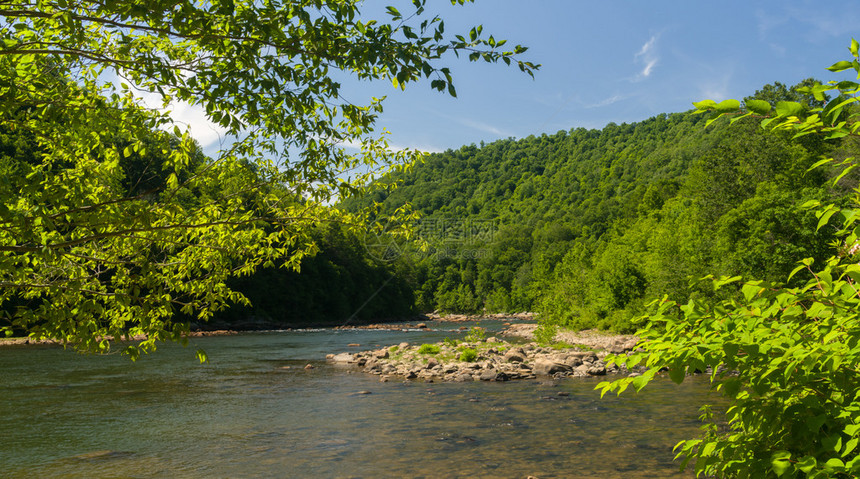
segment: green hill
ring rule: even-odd
[[[798,257],[825,257],[831,232],[808,233],[816,218],[800,206],[809,199],[842,198],[844,191],[828,189],[826,171],[805,172],[821,155],[837,149],[856,150],[856,144],[826,144],[818,140],[792,141],[787,136],[762,130],[757,120],[745,119],[731,127],[717,122],[706,129],[703,117],[690,113],[660,115],[635,124],[610,124],[601,130],[576,129],[518,140],[510,139],[428,155],[423,163],[383,178],[373,195],[341,205],[351,210],[377,202],[384,214],[410,203],[422,218],[415,227],[418,239],[430,247],[424,252],[415,245],[406,245],[394,269],[414,287],[418,309],[461,312],[537,310],[552,320],[577,327],[630,328],[629,320],[652,298],[667,292],[677,298],[714,293],[688,285],[706,274],[739,274],[783,281]],[[769,99],[803,99],[794,90],[775,83],[755,93]]]

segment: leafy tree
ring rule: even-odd
[[[22,330],[37,338],[54,338],[94,352],[110,348],[106,338],[143,334],[149,339],[126,350],[134,356],[165,339],[180,339],[189,326],[173,317],[177,311],[204,319],[230,302],[244,299],[225,284],[229,277],[248,274],[261,264],[297,267],[302,257],[316,250],[310,228],[326,220],[358,224],[348,213],[325,206],[332,200],[359,194],[377,169],[414,160],[418,152],[390,153],[383,137],[373,133],[382,104],[378,99],[361,106],[342,97],[337,77],[390,81],[397,88],[427,77],[432,88],[456,95],[450,70],[441,63],[452,55],[466,54],[473,61],[514,63],[529,75],[537,66],[517,59],[525,47],[502,48],[505,42],[483,34],[480,25],[461,35],[448,34],[440,17],[427,18],[424,0],[413,0],[406,14],[387,6],[386,22],[364,17],[359,0],[274,0],[115,2],[49,0],[0,4],[0,129],[11,138],[0,163],[0,299],[5,314],[3,331]],[[212,159],[204,159],[189,134],[172,125],[167,114],[142,108],[140,93],[156,94],[164,103],[183,102],[199,106],[233,140]],[[361,144],[361,153],[351,155],[340,146],[346,143]],[[27,142],[29,152],[16,147],[19,140]]]
[[[739,277],[710,278],[716,291],[739,285],[743,297],[725,300],[690,300],[683,305],[664,297],[645,320],[640,352],[615,360],[648,368],[641,376],[602,383],[597,388],[620,393],[632,385],[639,391],[663,370],[678,384],[693,371],[708,371],[712,386],[728,399],[727,427],[722,427],[707,405],[702,415],[707,421],[701,438],[683,441],[676,446],[683,468],[692,461],[697,474],[730,478],[763,477],[827,478],[860,476],[860,384],[860,327],[858,282],[860,278],[857,252],[860,230],[856,206],[860,201],[860,193],[854,193],[852,209],[814,200],[805,205],[815,210],[818,231],[835,222],[839,238],[836,254],[821,263],[807,257],[787,276],[792,287],[771,281],[743,280]],[[857,104],[860,85],[852,80],[810,85],[800,91],[823,103],[826,91],[837,94],[824,107],[782,100],[773,105],[763,100],[747,100],[744,114],[737,116],[737,110],[710,102],[696,103],[700,110],[717,112],[714,119],[735,113],[736,119],[754,115],[765,117],[761,125],[799,137],[810,135],[853,141],[860,135]],[[746,203],[743,207],[762,213],[759,219],[738,215],[730,221],[752,221],[749,227],[761,230],[770,219],[781,214],[778,207],[765,212],[760,205]],[[860,78],[860,45],[853,39],[849,48],[853,58],[830,66],[831,72],[854,70]],[[853,157],[839,162],[829,157],[812,167],[838,163],[841,171],[833,181],[837,181],[857,165]],[[754,256],[759,245],[749,245]]]

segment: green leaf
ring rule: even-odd
[[[713,100],[708,99],[697,102],[691,103],[699,110],[707,111],[715,108],[718,104]]]
[[[745,106],[751,111],[759,115],[767,115],[771,109],[771,105],[767,101],[761,100],[752,99],[745,102]]]
[[[819,230],[828,223],[830,218],[836,213],[840,210],[830,205],[825,211],[821,212],[817,226],[815,230]]]
[[[714,108],[717,112],[724,113],[728,113],[738,111],[740,108],[740,101],[733,99],[729,99],[721,102],[714,106]]]
[[[686,375],[686,368],[682,366],[677,366],[669,368],[669,375],[671,380],[677,384],[681,384],[684,380]]]
[[[840,72],[848,69],[853,68],[853,63],[849,61],[840,61],[835,63],[829,67],[826,68],[833,72]]]
[[[797,102],[789,101],[781,101],[776,104],[775,108],[776,114],[780,117],[793,116],[797,116],[801,114],[804,110],[803,105]]]
[[[845,463],[841,459],[837,458],[832,458],[827,460],[825,464],[825,468],[829,471],[834,472],[842,472],[845,468]]]
[[[807,455],[800,459],[797,463],[795,467],[799,470],[805,473],[808,473],[817,466],[817,462],[816,458],[810,455]]]
[[[791,453],[783,450],[784,451],[777,451],[771,455],[771,467],[775,474],[780,477],[792,471],[793,467],[792,463],[790,461]]]
[[[826,158],[821,160],[820,160],[815,163],[806,170],[810,171],[819,167],[825,164],[835,161],[831,158]],[[821,203],[816,200],[811,200],[804,203],[803,208],[808,208],[816,206]]]
[[[741,288],[745,298],[749,301],[760,293],[762,289],[760,285],[751,283],[746,283]]]

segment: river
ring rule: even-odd
[[[233,478],[256,477],[346,478],[551,478],[648,478],[693,477],[691,473],[680,474],[672,460],[672,445],[698,433],[698,407],[710,396],[703,378],[693,378],[680,385],[659,379],[640,393],[601,399],[593,389],[598,380],[581,379],[459,383],[380,382],[378,377],[324,362],[325,354],[391,344],[433,342],[462,334],[445,328],[426,331],[330,330],[273,332],[197,338],[186,348],[170,344],[134,363],[124,356],[87,356],[49,346],[8,346],[0,348],[0,432],[0,476],[14,478],[50,477],[55,478]],[[211,362],[200,366],[193,356],[197,346],[207,351]]]

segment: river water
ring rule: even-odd
[[[380,382],[378,377],[324,362],[325,354],[392,344],[433,342],[462,334],[444,329],[425,331],[330,330],[255,333],[194,339],[187,349],[170,344],[134,363],[122,356],[87,356],[49,346],[9,346],[0,348],[0,473],[3,477],[102,478],[210,478],[277,477],[328,478],[526,478],[648,478],[693,477],[691,473],[679,474],[671,448],[680,440],[692,437],[698,432],[698,407],[711,396],[703,379],[694,378],[679,386],[667,380],[656,381],[641,393],[600,399],[593,379],[539,380],[500,383],[480,382],[468,383]],[[211,363],[199,366],[193,355],[197,346],[207,351]]]

